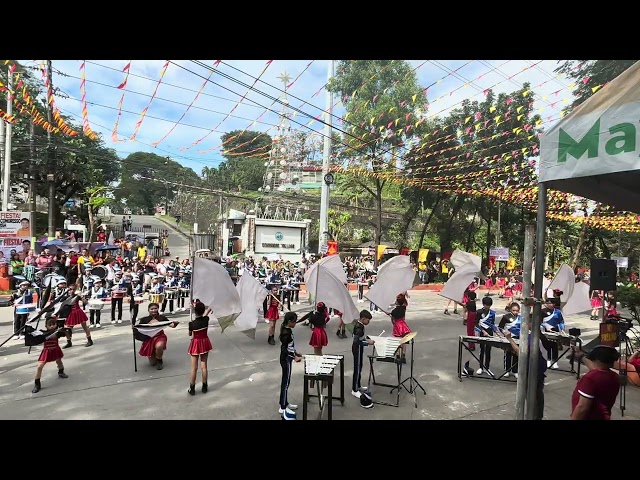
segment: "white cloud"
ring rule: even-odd
[[[123,91],[116,88],[126,77],[122,69],[130,60],[99,60],[86,62],[86,96],[90,126],[103,137],[107,146],[115,149],[122,157],[140,150],[169,156],[199,173],[203,166],[216,166],[221,160],[220,136],[225,132],[241,129],[268,131],[273,137],[281,106],[268,97],[280,97],[282,84],[278,77],[286,71],[293,81],[312,61],[310,66],[289,90],[289,104],[315,118],[326,108],[326,90],[312,96],[326,84],[328,65],[327,60],[274,60],[252,90],[248,88],[265,68],[267,60],[246,61],[225,60],[211,76],[198,99],[171,134],[155,148],[147,145],[160,140],[182,116],[211,71],[190,61],[181,60],[169,66],[153,102],[149,103],[163,68],[164,60],[136,60],[132,61],[118,128],[119,137],[132,137],[144,107],[150,106],[137,135],[138,142],[111,142],[111,135],[117,116],[117,108]],[[532,67],[538,60],[488,61],[472,61],[457,71],[458,76],[448,74],[447,69],[455,70],[469,61],[440,61],[411,60],[420,83],[426,86],[443,79],[428,89],[429,115],[446,115],[464,99],[479,100],[484,98],[483,90],[492,86],[496,93],[518,90],[524,82],[529,82],[536,93],[534,109],[538,109],[545,122],[559,117],[560,111],[572,98],[567,78],[554,78],[557,61],[543,61]],[[53,73],[53,85],[73,98],[56,97],[57,106],[81,125],[80,60],[53,61],[54,72],[61,72],[69,76]],[[310,118],[299,112],[292,120],[292,127],[305,131]],[[322,123],[314,122],[310,129],[323,132]],[[215,59],[201,62],[211,68]],[[344,110],[337,108],[334,113],[340,116]],[[334,120],[333,127],[344,128]],[[192,144],[205,137],[197,146]],[[260,123],[252,124],[260,116]],[[237,104],[244,94],[246,99]],[[489,71],[499,65],[499,70]]]

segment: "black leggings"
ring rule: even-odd
[[[118,310],[118,320],[122,320],[122,316],[123,298],[112,298],[111,313],[111,321],[115,321],[116,307]]]
[[[505,350],[504,365],[505,372],[518,373],[518,356],[514,354],[511,350]]]
[[[174,310],[174,300],[164,300],[163,304],[162,305],[161,312],[164,312],[168,302],[169,304],[169,312],[173,312]]]
[[[281,409],[285,409],[288,404],[288,400],[287,396],[288,388],[290,383],[293,358],[289,357],[280,357],[280,363],[282,371],[282,375],[280,391],[279,403]]]
[[[553,362],[557,361],[559,353],[558,352],[558,343],[551,340],[547,340],[543,334],[541,338],[543,345],[547,351],[547,360]],[[552,332],[557,332],[560,330],[556,328],[552,328]]]
[[[361,375],[363,364],[364,350],[364,346],[355,346],[352,347],[352,351],[354,359],[354,370],[352,384],[352,391],[358,391],[361,387]]]
[[[488,370],[490,368],[491,352],[492,347],[490,345],[481,343],[480,346],[480,368],[484,368]],[[493,336],[493,331],[485,329],[482,330],[491,336]]]
[[[130,313],[132,325],[136,323],[135,322],[137,318],[139,307],[139,305],[134,302],[130,303]]]

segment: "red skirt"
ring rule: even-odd
[[[508,287],[506,287],[504,293],[504,297],[511,298],[513,297],[513,292],[512,288]]]
[[[56,361],[63,358],[63,352],[59,345],[55,345],[54,347],[44,347],[38,359],[38,362],[47,362],[45,363]]]
[[[168,349],[167,348],[167,338],[163,330],[150,339],[143,342],[139,352],[139,355],[146,357],[153,357],[155,354],[155,350],[156,344],[160,342],[164,342],[164,350]]]
[[[88,320],[86,313],[77,305],[74,305],[65,322],[65,327],[69,327],[81,324]]]
[[[208,336],[204,336],[203,338],[192,338],[188,350],[188,354],[193,355],[199,355],[207,353],[213,349],[212,345],[210,340]]]
[[[279,309],[277,303],[276,305],[272,305],[269,307],[265,316],[265,319],[274,321],[279,319]]]
[[[321,348],[328,345],[328,339],[327,334],[325,328],[318,327],[314,327],[312,333],[309,344],[311,346],[314,348]]]
[[[598,308],[602,307],[602,299],[598,297],[593,297],[591,300],[591,304],[592,308]]]
[[[393,336],[396,337],[403,337],[407,334],[412,332],[406,323],[404,318],[401,319],[395,320],[393,324]]]

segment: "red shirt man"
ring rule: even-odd
[[[589,370],[577,383],[572,396],[572,410],[571,419],[578,420],[611,420],[611,411],[615,403],[620,387],[619,375],[611,370],[619,356],[617,350],[608,346],[598,345],[586,357],[582,357]]]

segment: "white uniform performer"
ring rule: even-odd
[[[112,298],[111,303],[111,324],[122,323],[122,311],[124,296],[126,295],[127,287],[127,283],[123,276],[122,270],[115,273],[115,279],[111,294]],[[117,307],[118,313],[117,323],[115,316]]]
[[[95,280],[94,285],[90,292],[89,313],[90,311],[90,328],[101,328],[100,318],[102,305],[104,304],[104,299],[107,298],[107,290],[103,287],[101,278],[97,280]],[[97,304],[101,308],[95,308]],[[100,302],[99,304],[96,302]]]
[[[169,311],[172,315],[176,313],[174,306],[174,301],[178,299],[178,280],[173,274],[171,270],[168,270],[166,274],[164,285],[164,291],[166,296],[161,308],[161,313],[164,313],[168,302],[169,304]]]
[[[137,299],[140,299],[144,293],[144,285],[140,284],[140,279],[136,274],[132,278],[131,286],[129,291],[130,301],[130,314],[132,325],[134,325],[136,321],[138,314],[139,304]]]

